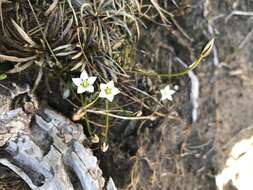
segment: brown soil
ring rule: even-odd
[[[232,138],[241,131],[253,124],[253,104],[251,96],[253,92],[252,53],[252,18],[245,16],[238,16],[226,17],[234,10],[253,11],[253,3],[247,0],[221,1],[210,1],[187,0],[180,3],[186,7],[176,18],[184,30],[193,39],[192,43],[176,30],[170,33],[159,28],[148,27],[152,35],[146,36],[144,44],[139,47],[147,53],[139,56],[140,62],[152,65],[156,69],[166,72],[175,61],[174,57],[178,57],[188,64],[192,62],[192,57],[201,50],[203,43],[212,37],[208,28],[212,26],[215,38],[215,44],[218,54],[217,56],[212,55],[195,71],[200,81],[199,117],[196,123],[190,124],[191,108],[189,101],[190,82],[187,76],[171,82],[180,84],[181,91],[176,94],[175,103],[170,109],[178,112],[180,116],[175,120],[167,119],[158,123],[130,124],[132,133],[126,136],[125,129],[114,129],[112,136],[112,143],[110,151],[101,157],[102,167],[107,169],[107,174],[111,175],[120,189],[131,189],[156,190],[160,189],[179,190],[215,190],[215,176],[221,169],[228,152],[225,148]]]

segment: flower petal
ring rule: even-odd
[[[112,93],[114,96],[120,93],[119,89],[115,87],[113,88],[112,89]]]
[[[104,98],[106,98],[107,95],[106,94],[104,90],[103,90],[99,93],[99,97]]]
[[[169,93],[171,95],[172,95],[177,91],[174,90],[170,90]]]
[[[91,93],[95,92],[94,91],[94,87],[91,85],[87,87],[86,90],[87,91]]]
[[[96,81],[97,77],[89,77],[88,80],[89,84],[91,85]]]
[[[162,102],[164,100],[167,98],[163,93],[161,98]]]
[[[107,88],[107,85],[103,83],[101,83],[100,86],[100,90],[103,91]]]
[[[77,86],[79,86],[82,82],[83,81],[79,78],[72,78],[73,83]]]
[[[78,86],[77,93],[80,94],[85,92],[86,90],[86,88],[81,87],[83,86]]]
[[[163,101],[167,99],[165,98],[167,97],[163,96],[161,97],[161,101]]]
[[[113,89],[114,88],[114,84],[113,80],[112,80],[108,82],[107,85],[109,88]]]
[[[163,100],[167,99],[167,96],[166,91],[167,90],[164,89],[160,90],[161,94],[162,95],[161,100]]]
[[[164,88],[164,90],[169,91],[170,90],[170,86],[169,85],[165,85],[167,86]]]
[[[87,70],[83,70],[80,76],[81,79],[84,80],[88,79],[88,75],[86,71]]]
[[[110,94],[105,97],[111,102],[113,101],[114,97],[114,95],[112,94]]]
[[[171,101],[173,100],[171,95],[168,95],[166,98]]]

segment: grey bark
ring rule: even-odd
[[[97,190],[105,188],[105,181],[102,176],[102,172],[97,163],[97,159],[89,148],[84,147],[83,143],[86,138],[81,125],[74,123],[60,114],[48,108],[40,108],[35,98],[30,92],[29,88],[16,91],[2,85],[0,87],[0,163],[8,167],[18,175],[28,184],[31,189],[38,190],[72,190],[76,189],[91,190]],[[25,96],[29,96],[29,102],[19,100],[19,105],[12,102]],[[114,183],[110,179],[106,189],[114,189]]]

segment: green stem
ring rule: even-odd
[[[107,99],[106,102],[106,109],[105,107],[106,111],[106,117],[105,115],[106,122],[105,127],[106,125],[105,134],[105,142],[108,143],[108,138],[109,124],[109,113],[108,115],[109,111],[109,103]]]
[[[85,119],[87,128],[87,132],[88,130],[89,135],[92,135],[93,132],[92,132],[89,122],[88,117],[86,112]]]
[[[83,105],[83,106],[82,108],[78,110],[77,115],[75,115],[73,116],[73,120],[79,120],[86,115],[86,110],[91,106],[96,103],[99,98],[99,95],[97,95],[95,99],[93,101],[86,105],[86,101],[84,104],[83,100],[81,100]],[[81,95],[81,99],[83,99],[82,97]]]
[[[83,94],[80,94],[80,95],[82,106],[85,106],[87,102],[85,97],[84,99],[84,97]]]
[[[83,107],[82,109],[85,110],[91,106],[95,103],[96,103],[96,102],[99,98],[98,94],[97,97],[91,102]]]
[[[131,72],[147,76],[154,77],[167,77],[169,78],[182,76],[188,73],[188,72],[193,70],[194,69],[200,64],[204,57],[202,56],[200,56],[195,62],[188,67],[183,70],[183,71],[176,73],[150,73],[143,71],[139,70],[135,71],[129,71]]]
[[[92,133],[92,132],[88,119],[88,115],[86,112],[85,116],[85,120],[87,128],[87,130],[90,136]],[[84,106],[86,106],[87,102],[87,99],[83,97],[82,93],[81,96],[82,102],[84,102]]]

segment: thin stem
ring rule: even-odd
[[[90,124],[89,122],[87,112],[85,115],[85,120],[87,128],[87,130],[89,134],[90,135],[94,134],[93,133],[91,129]]]
[[[86,109],[90,107],[91,106],[96,103],[99,98],[98,94],[95,99],[91,102],[89,104],[85,105],[80,109],[78,111],[76,114],[75,113],[72,119],[75,121],[80,120],[81,120],[83,116],[84,117],[86,114]]]
[[[107,99],[105,104],[106,106],[105,110],[106,108],[105,120],[106,118],[106,123],[105,126],[106,124],[105,133],[105,142],[108,143],[108,138],[109,124],[109,103]]]
[[[80,95],[82,106],[86,106],[87,102],[86,98],[84,98],[83,94],[80,94]]]
[[[110,113],[105,111],[95,110],[88,109],[84,111],[87,111],[85,112],[91,113],[105,115],[107,115],[111,117],[125,120],[152,120],[152,121],[156,119],[156,116],[155,118],[154,114],[147,116],[134,117],[122,116]],[[157,113],[156,115],[158,115]]]
[[[139,70],[135,71],[130,71],[130,72],[139,74],[152,77],[168,77],[166,78],[178,77],[182,76],[188,73],[188,72],[193,70],[194,69],[200,64],[204,57],[201,54],[200,57],[192,64],[188,67],[183,70],[183,71],[176,73],[150,73],[143,71]]]
[[[90,136],[92,133],[92,132],[89,122],[88,118],[88,114],[86,112],[85,115],[85,120],[87,128],[87,130]],[[84,105],[85,107],[87,103],[87,99],[84,97],[83,96],[81,93],[81,98],[83,103],[84,101]]]
[[[99,98],[98,94],[97,97],[91,102],[83,107],[82,110],[85,110],[91,106],[95,103],[96,103]]]

